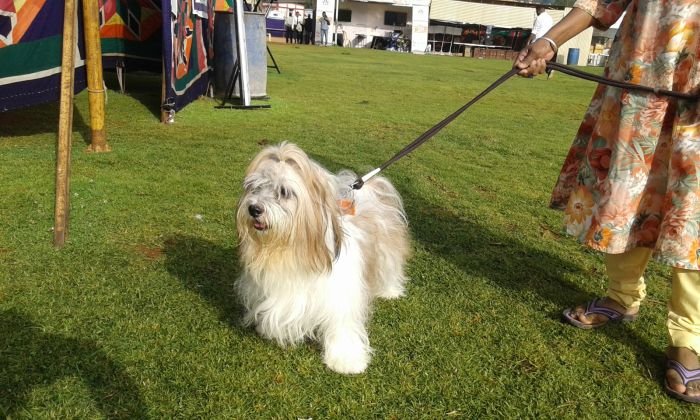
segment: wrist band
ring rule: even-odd
[[[548,37],[543,36],[538,39],[542,39],[548,41],[555,55],[556,56],[558,52],[558,47],[555,41]]]

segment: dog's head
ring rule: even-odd
[[[318,164],[313,161],[297,146],[289,143],[283,143],[277,146],[268,147],[259,153],[248,167],[243,185],[244,191],[238,205],[237,226],[243,258],[259,258],[263,254],[271,258],[292,258],[313,272],[325,272],[330,270],[332,262],[339,251],[342,235],[340,224],[340,213],[336,200],[336,189],[334,178]]]

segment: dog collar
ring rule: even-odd
[[[342,213],[345,215],[355,215],[355,211],[354,200],[345,199],[341,199],[337,201]]]

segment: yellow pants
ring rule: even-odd
[[[689,348],[700,355],[700,271],[673,268],[671,297],[668,306],[669,310],[667,324],[671,346]],[[651,249],[645,248],[637,248],[622,254],[605,254],[605,261],[609,282],[607,296],[619,303],[626,308],[637,308],[646,295],[646,287],[643,274],[651,255]]]

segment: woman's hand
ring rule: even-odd
[[[546,63],[554,57],[556,52],[550,42],[541,38],[521,50],[513,65],[513,67],[521,69],[521,71],[517,74],[524,77],[531,77],[545,72],[546,68]]]
[[[596,22],[592,15],[581,9],[574,7],[565,17],[551,28],[544,36],[522,50],[513,64],[513,67],[521,70],[517,73],[522,76],[531,77],[543,73],[546,69],[546,62],[555,57],[557,46],[561,45],[592,25]],[[554,45],[545,39],[545,37],[557,43]]]

